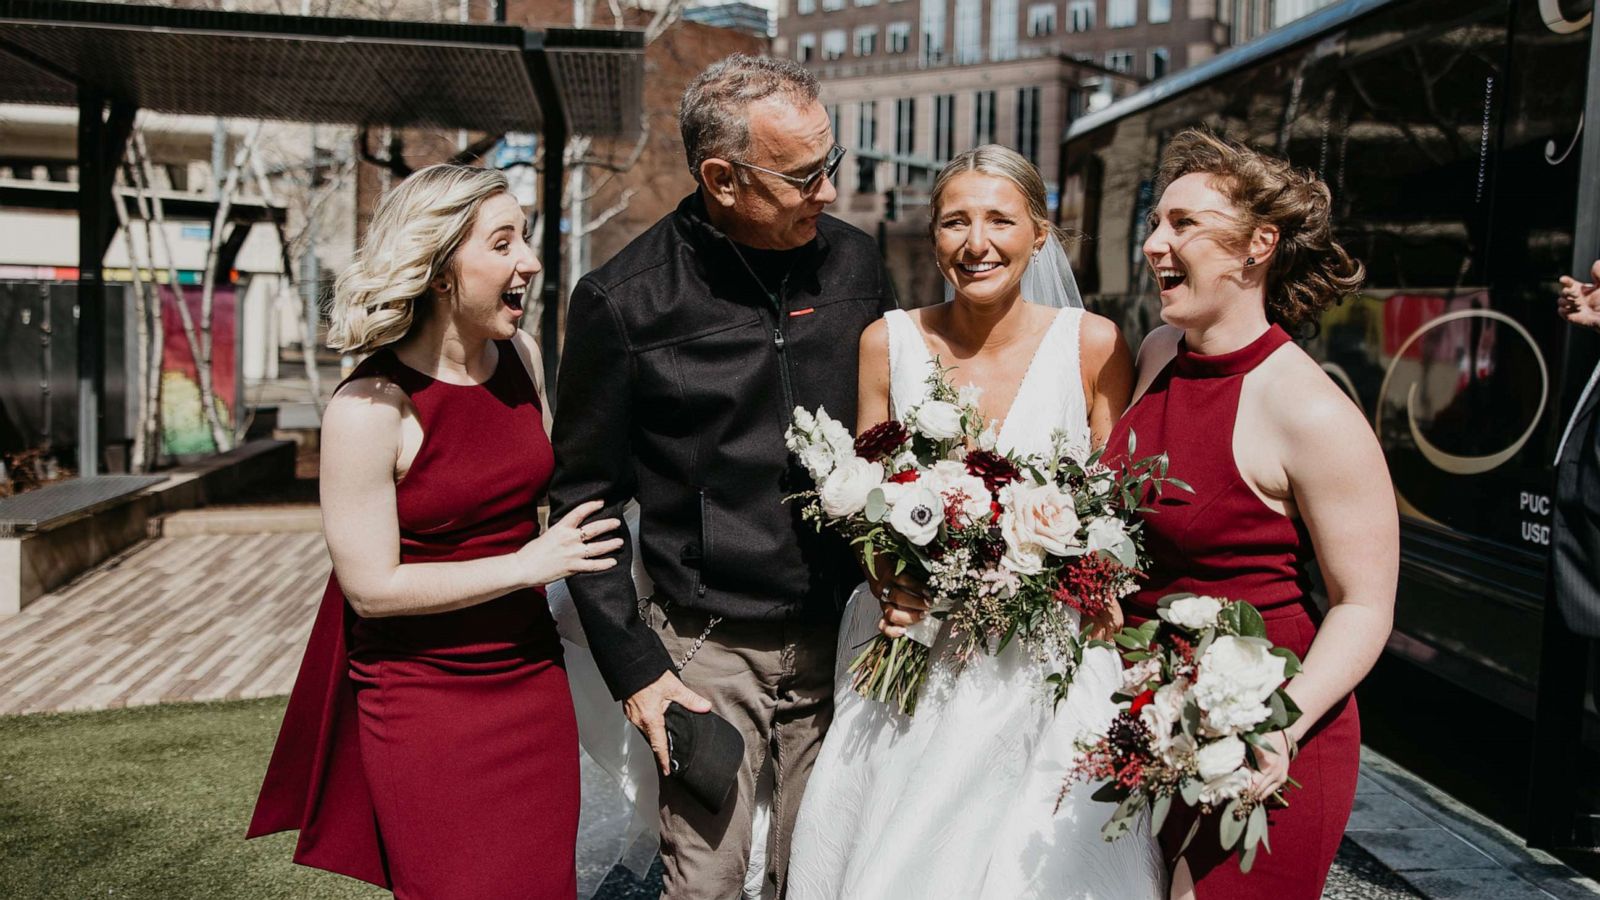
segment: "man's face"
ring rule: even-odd
[[[803,246],[816,236],[818,218],[828,204],[836,200],[837,192],[831,178],[820,178],[809,194],[790,181],[744,166],[738,166],[729,211],[734,227],[727,229],[732,238],[757,249],[787,250]],[[789,98],[773,97],[751,104],[748,111],[750,139],[748,150],[739,161],[803,180],[823,166],[834,143],[831,122],[822,104],[814,101],[798,107]]]

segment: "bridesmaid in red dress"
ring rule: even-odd
[[[500,172],[444,164],[420,170],[382,199],[361,252],[337,284],[329,345],[350,352],[375,351],[336,392],[323,418],[321,480],[324,527],[334,566],[259,798],[248,836],[299,828],[295,861],[387,886],[401,899],[574,898],[579,789],[576,725],[559,641],[542,586],[574,572],[609,568],[617,520],[584,521],[600,504],[586,504],[540,536],[536,509],[554,468],[537,347],[517,326],[527,285],[540,268],[527,243],[526,218]]]
[[[1353,805],[1359,765],[1360,729],[1353,689],[1376,662],[1390,632],[1398,569],[1398,518],[1387,468],[1376,438],[1355,405],[1286,333],[1359,287],[1364,271],[1331,237],[1328,189],[1321,182],[1283,162],[1196,130],[1177,135],[1163,155],[1160,183],[1164,186],[1143,251],[1160,284],[1162,326],[1151,333],[1140,350],[1135,400],[1107,444],[1125,453],[1130,432],[1136,437],[1136,457],[1168,452],[1172,475],[1191,484],[1194,494],[1168,490],[1144,520],[1152,571],[1139,592],[1123,601],[1131,624],[1153,618],[1159,598],[1179,591],[1247,601],[1261,611],[1271,640],[1300,654],[1305,670],[1287,688],[1304,715],[1293,727],[1269,736],[1276,754],[1253,751],[1261,768],[1251,789],[1267,797],[1292,776],[1304,787],[1286,792],[1288,807],[1271,804],[1269,838],[1273,852],[1261,851],[1247,876],[1219,846],[1215,821],[1205,823],[1181,858],[1175,858],[1193,822],[1173,812],[1159,836],[1173,868],[1171,897],[1204,900],[1313,900],[1319,898]],[[1330,609],[1324,617],[1312,602],[1306,567],[1314,555],[1326,583]]]

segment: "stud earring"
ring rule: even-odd
[[[1245,265],[1246,267],[1250,267],[1256,265],[1255,257],[1251,256],[1246,258]]]

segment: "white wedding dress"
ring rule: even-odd
[[[941,631],[915,716],[909,719],[852,691],[847,667],[876,630],[879,604],[863,584],[845,611],[838,649],[834,718],[807,787],[793,838],[788,896],[794,900],[1018,900],[1159,900],[1166,897],[1164,870],[1146,818],[1133,832],[1109,844],[1100,833],[1114,806],[1090,800],[1094,785],[1076,786],[1055,809],[1081,734],[1102,730],[1115,714],[1111,696],[1121,680],[1118,660],[1110,649],[1088,649],[1067,698],[1054,711],[1044,678],[1052,669],[1015,642],[997,656],[980,654],[957,668],[947,631]],[[1088,444],[1088,425],[1079,367],[1079,308],[1060,310],[1031,362],[997,438],[1002,451],[1047,452],[1053,430],[1064,430]],[[892,412],[899,419],[922,399],[933,361],[917,326],[903,310],[886,313],[889,338]]]

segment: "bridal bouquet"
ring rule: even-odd
[[[1065,670],[1051,678],[1063,692],[1086,644],[1068,612],[1092,619],[1134,588],[1141,561],[1135,510],[1148,485],[1179,482],[1166,477],[1166,457],[1143,459],[1119,473],[1099,463],[1101,456],[1057,433],[1047,454],[1023,457],[998,452],[994,431],[977,410],[978,388],[954,389],[944,368],[934,367],[925,399],[900,421],[888,420],[854,438],[824,411],[796,410],[786,441],[818,487],[801,495],[804,519],[844,535],[857,549],[869,572],[886,559],[895,576],[909,571],[926,585],[931,614],[898,638],[876,636],[851,664],[854,688],[862,695],[892,704],[911,716],[928,669],[931,644],[946,621],[957,638],[959,660],[980,652],[997,652],[1012,640],[1020,640],[1039,656],[1057,658]]]
[[[1249,793],[1255,767],[1247,746],[1273,752],[1264,735],[1293,725],[1301,713],[1281,685],[1300,671],[1300,662],[1292,651],[1269,643],[1261,615],[1248,603],[1176,593],[1159,601],[1159,618],[1124,630],[1115,637],[1126,663],[1119,700],[1127,702],[1101,738],[1078,745],[1084,755],[1062,791],[1062,797],[1075,782],[1107,782],[1092,796],[1119,805],[1101,831],[1108,841],[1124,835],[1144,808],[1152,810],[1152,831],[1161,829],[1175,797],[1204,815],[1218,811],[1222,847],[1241,853],[1240,868],[1248,873],[1259,846],[1267,846],[1267,811],[1263,802]],[[1182,846],[1186,848],[1199,829],[1203,816],[1197,816]]]

